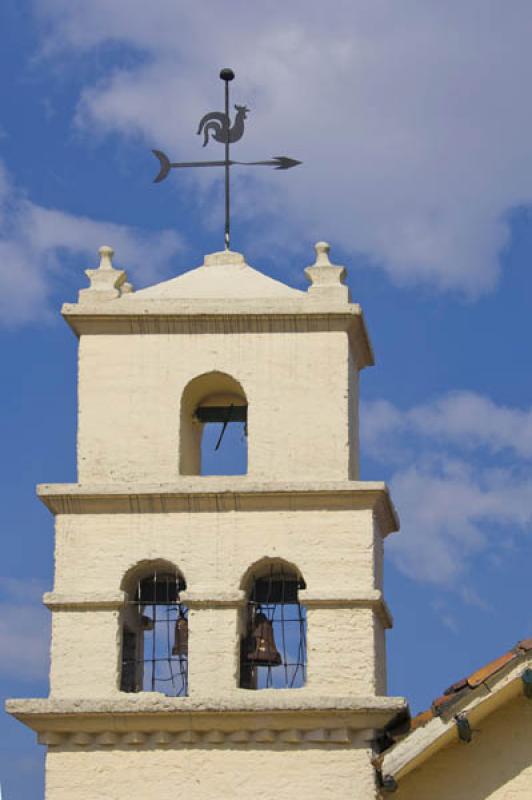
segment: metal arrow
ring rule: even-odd
[[[220,78],[225,82],[224,100],[224,112],[215,111],[204,115],[199,124],[197,134],[204,137],[203,146],[206,146],[211,139],[224,145],[225,153],[225,160],[192,162],[171,162],[164,152],[157,150],[151,150],[159,161],[160,171],[154,179],[154,183],[158,183],[164,180],[172,168],[221,167],[225,167],[225,232],[224,239],[226,250],[230,248],[230,167],[238,165],[247,166],[270,166],[277,170],[286,170],[303,163],[286,156],[276,156],[269,160],[246,162],[235,161],[230,159],[230,144],[237,142],[244,135],[244,123],[249,110],[245,105],[235,105],[236,115],[232,123],[229,112],[229,84],[235,77],[234,72],[227,68],[220,71]]]
[[[156,150],[151,150],[158,159],[160,163],[160,171],[154,180],[155,184],[165,179],[172,168],[201,167],[222,167],[238,165],[251,166],[271,166],[278,170],[287,170],[300,164],[303,162],[284,156],[276,156],[269,160],[249,162],[243,162],[231,160],[192,162],[170,162],[168,158],[162,151]]]

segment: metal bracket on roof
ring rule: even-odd
[[[377,778],[377,786],[384,792],[395,792],[399,787],[399,785],[393,776],[394,775],[383,775],[381,769],[374,762],[375,771]]]
[[[395,792],[398,788],[398,782],[393,776],[389,775],[383,775],[380,769],[376,769],[377,777],[377,781],[379,788],[383,791],[387,793],[391,793]]]
[[[532,668],[526,668],[523,672],[521,676],[522,681],[523,685],[523,690],[524,694],[527,698],[532,699]]]
[[[461,742],[468,743],[472,742],[472,730],[468,719],[465,714],[462,713],[455,716],[455,721],[457,729],[458,736]]]

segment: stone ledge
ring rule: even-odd
[[[102,303],[97,301],[82,303],[64,303],[61,309],[62,315],[66,318],[74,317],[78,318],[93,317],[102,320],[111,318],[163,316],[188,318],[193,317],[229,319],[233,316],[238,317],[316,317],[323,318],[338,317],[350,320],[363,317],[360,304],[312,296],[305,292],[299,297],[253,299],[249,298],[223,298],[223,303],[217,298],[168,298],[142,297],[138,291],[114,303]]]
[[[250,481],[247,477],[215,478],[198,476],[194,478],[185,478],[171,483],[149,484],[132,483],[80,484],[41,484],[37,486],[37,495],[53,514],[106,513],[185,513],[269,510],[374,510],[383,536],[399,529],[399,520],[385,483],[360,481],[286,482],[282,483]]]
[[[365,593],[349,594],[345,592],[331,593],[310,593],[306,590],[300,590],[299,597],[301,604],[307,608],[331,609],[344,608],[370,608],[375,610],[386,628],[393,628],[393,618],[381,592],[376,590]],[[124,591],[111,593],[90,593],[66,594],[47,592],[43,595],[43,604],[51,611],[103,611],[119,610],[124,607],[128,598]],[[241,608],[246,605],[246,597],[243,591],[219,593],[201,593],[186,590],[180,593],[180,601],[190,609]]]
[[[20,699],[7,699],[5,708],[11,713],[23,713],[43,715],[66,714],[141,713],[193,712],[214,713],[276,712],[333,712],[386,712],[395,713],[405,706],[405,698],[373,695],[324,695],[300,689],[265,689],[257,691],[238,689],[221,696],[204,696],[200,699],[192,697],[171,697],[155,692],[143,692],[136,694],[117,692],[110,696],[95,698],[59,697]]]
[[[62,610],[82,610],[117,610],[123,608],[126,602],[126,593],[122,591],[107,594],[101,593],[81,593],[74,595],[68,595],[52,592],[48,592],[43,595],[43,603],[48,609],[53,611]]]
[[[375,610],[386,628],[393,628],[393,618],[389,609],[380,590],[374,590],[366,592],[354,593],[339,592],[335,593],[331,592],[322,593],[310,592],[307,590],[300,590],[298,596],[301,604],[307,608],[371,608]]]
[[[236,592],[205,593],[195,592],[187,590],[180,592],[180,601],[190,609],[215,608],[240,608],[246,605],[247,600],[244,591],[240,590]]]
[[[380,728],[407,706],[404,698],[371,696],[331,697],[294,690],[262,690],[258,692],[236,690],[226,696],[195,698],[191,697],[171,698],[155,693],[142,693],[131,695],[116,694],[105,698],[50,698],[6,701],[6,711],[36,731],[57,733],[80,731],[95,733],[109,729],[110,718],[114,732],[142,731],[149,734],[162,730],[174,732],[218,730],[224,733],[269,728],[275,730],[349,727],[354,730]]]

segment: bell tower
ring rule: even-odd
[[[311,286],[303,293],[250,268],[241,254],[229,251],[206,255],[203,265],[157,285],[135,292],[123,271],[112,266],[112,248],[102,247],[100,267],[86,271],[91,285],[61,311],[79,341],[78,484],[39,485],[37,493],[56,518],[55,587],[43,599],[53,616],[49,698],[8,701],[8,710],[35,731],[47,749],[46,800],[123,800],[178,796],[193,800],[290,798],[375,800],[381,790],[372,762],[372,744],[379,731],[405,710],[404,700],[386,695],[385,631],[392,623],[382,592],[383,539],[399,525],[385,485],[358,479],[358,375],[374,361],[361,310],[350,299],[343,268],[330,264],[328,244],[317,243],[315,263],[305,270]],[[202,475],[206,428],[214,425],[219,449],[228,430],[238,431],[248,452],[244,475]]]

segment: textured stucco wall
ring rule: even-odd
[[[384,679],[381,665],[376,663],[374,643],[375,627],[380,624],[373,610],[361,608],[336,608],[310,609],[308,613],[308,689],[335,694],[382,694]]]
[[[113,687],[116,692],[120,678],[120,664],[119,659],[121,640],[121,629],[118,611],[97,610],[69,611],[55,611],[52,615],[52,637],[50,675],[50,694],[56,693],[62,696],[87,697],[99,697]]]
[[[258,746],[245,748],[190,748],[186,750],[162,749],[80,751],[51,749],[47,757],[46,800],[121,800],[182,797],[188,800],[232,800],[236,798],[267,800],[274,798],[304,798],[308,800],[336,800],[355,797],[370,800],[375,797],[374,776],[367,749],[292,747],[271,749]]]
[[[146,559],[167,559],[181,570],[190,591],[236,591],[249,567],[265,556],[283,558],[300,569],[309,590],[368,590],[381,587],[375,584],[374,568],[375,542],[371,510],[309,510],[305,511],[265,511],[204,513],[113,514],[59,515],[56,519],[56,566],[54,590],[59,593],[94,592],[116,592],[121,586],[124,576],[132,567]]]
[[[227,373],[240,382],[248,400],[248,474],[255,479],[347,479],[351,470],[356,473],[356,423],[349,423],[348,404],[352,412],[357,403],[355,371],[351,368],[352,380],[349,388],[349,344],[346,332],[318,331],[302,333],[107,335],[85,335],[81,337],[79,353],[79,403],[78,466],[80,482],[173,481],[179,474],[179,436],[181,396],[186,385],[195,377],[213,370]]]
[[[480,800],[530,800],[532,796],[532,701],[520,697],[496,711],[475,727],[472,743],[466,744],[456,742],[432,756],[429,760],[400,780],[398,790],[393,796],[399,800]]]
[[[386,629],[381,620],[376,618],[374,628],[374,649],[372,657],[376,666],[375,670],[376,686],[376,694],[387,694],[387,662]],[[373,578],[375,587],[382,590],[384,583],[384,537],[376,514],[373,519],[374,532],[372,553],[373,551]]]
[[[304,691],[362,695],[385,692],[385,664],[375,656],[380,654],[383,629],[375,607],[351,607],[343,601],[356,593],[364,595],[381,588],[375,581],[375,563],[380,557],[381,547],[371,511],[356,510],[318,511],[295,511],[199,513],[58,515],[56,530],[56,570],[54,591],[58,596],[113,598],[123,586],[124,576],[139,563],[162,559],[176,566],[186,578],[188,593],[206,602],[206,607],[192,608],[190,619],[190,695],[232,691],[237,683],[240,610],[242,580],[251,566],[265,557],[280,558],[295,565],[306,581],[307,591],[313,602],[308,608],[308,684]],[[120,611],[101,609],[84,611],[59,609],[54,612],[51,690],[54,695],[103,696],[118,690]],[[209,599],[230,595],[234,600],[234,607],[209,607]],[[326,605],[331,596],[340,599],[335,603]]]
[[[349,478],[355,480],[359,479],[360,468],[359,443],[359,373],[352,353],[350,353],[348,364],[348,415],[349,437]]]

